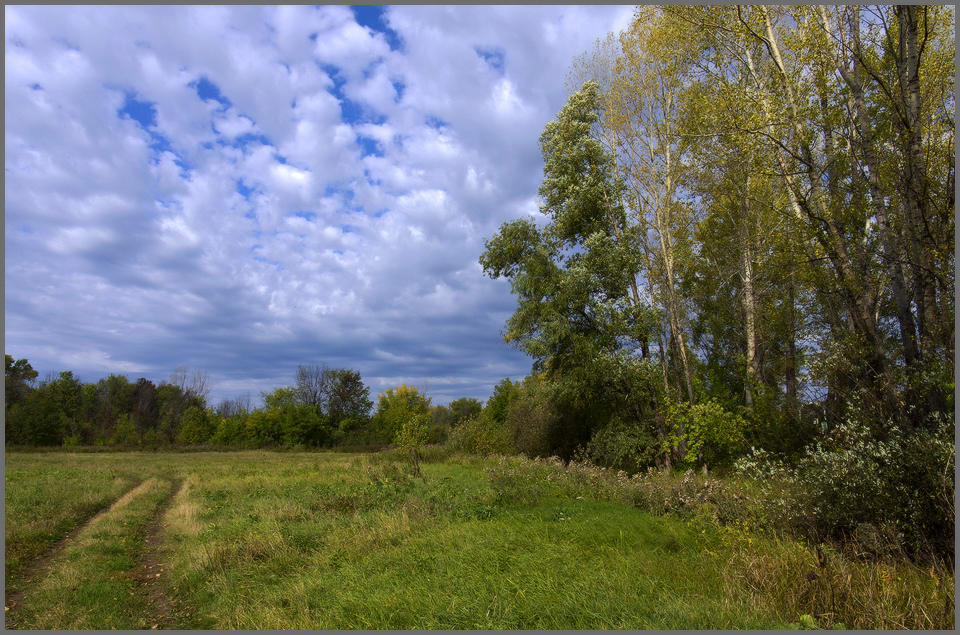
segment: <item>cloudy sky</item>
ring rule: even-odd
[[[607,33],[627,26],[631,7],[157,7],[5,7],[5,350],[41,372],[71,370],[89,382],[113,372],[162,381],[179,365],[208,371],[213,384],[211,401],[291,384],[297,364],[314,362],[359,370],[374,394],[401,381],[424,387],[438,404],[463,395],[485,399],[500,378],[528,375],[530,360],[501,341],[502,325],[515,306],[507,283],[484,277],[478,263],[484,241],[506,220],[537,213],[536,191],[543,171],[536,139],[565,101],[564,82],[571,60]]]

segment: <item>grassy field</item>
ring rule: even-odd
[[[712,524],[649,514],[625,504],[551,491],[509,497],[485,471],[492,462],[458,457],[423,465],[424,478],[413,478],[404,465],[372,454],[234,452],[226,453],[6,454],[7,627],[72,629],[233,628],[256,629],[372,628],[581,629],[782,628],[799,618],[797,607],[757,601],[757,583],[731,584],[729,565],[745,556],[738,542]],[[750,553],[761,559],[784,547],[751,539]]]

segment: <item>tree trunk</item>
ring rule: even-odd
[[[796,323],[794,268],[792,258],[788,276],[787,300],[788,320],[787,361],[785,384],[787,403],[787,410],[791,420],[795,423],[799,421],[799,408],[797,374]]]
[[[859,10],[854,6],[851,21],[851,35],[853,43],[853,71],[846,69],[837,56],[833,55],[833,63],[851,92],[853,130],[866,166],[869,194],[880,232],[883,252],[891,271],[891,282],[906,364],[911,366],[919,360],[920,352],[917,342],[917,331],[910,304],[910,295],[906,288],[900,253],[895,242],[896,237],[892,230],[879,178],[880,168],[874,147],[873,126],[866,108],[863,85],[863,73],[860,60],[862,58],[859,31]],[[828,35],[832,36],[832,27],[826,8],[820,7],[821,18]]]
[[[752,410],[754,405],[753,392],[757,376],[756,361],[755,301],[753,283],[753,256],[749,228],[749,175],[745,185],[746,190],[742,198],[743,213],[741,235],[741,272],[743,283],[743,302],[745,322],[746,342],[746,377],[744,385],[744,397],[746,407]]]

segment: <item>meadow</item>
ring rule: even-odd
[[[6,453],[6,627],[21,629],[286,629],[344,628],[443,629],[622,629],[781,628],[805,626],[948,628],[953,624],[953,579],[917,566],[848,562],[831,573],[804,560],[810,552],[798,544],[710,521],[705,515],[651,514],[618,493],[628,489],[608,473],[572,470],[558,462],[483,458],[428,452],[419,478],[396,451],[376,454],[248,451],[240,452]],[[811,608],[830,601],[823,583],[833,575],[847,580],[846,598],[812,617]]]

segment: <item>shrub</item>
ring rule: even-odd
[[[342,426],[333,433],[332,441],[335,446],[345,449],[379,450],[390,444],[392,440],[387,438],[381,429],[368,421],[366,424],[351,426],[346,429]]]
[[[494,454],[508,454],[513,452],[514,448],[509,430],[505,425],[497,422],[485,411],[479,415],[462,423],[450,433],[448,442],[452,449],[456,451],[471,454],[487,455]]]
[[[216,430],[211,440],[214,443],[222,445],[229,445],[241,443],[246,439],[245,430],[245,425],[247,416],[243,414],[236,414],[230,417],[219,419]]]
[[[607,425],[594,432],[589,442],[577,455],[578,460],[585,460],[600,466],[624,470],[630,472],[637,472],[653,464],[656,458],[659,444],[648,428],[635,425],[628,425],[619,419],[615,419]]]
[[[520,395],[520,382],[514,383],[508,378],[503,378],[494,388],[493,393],[486,403],[485,409],[494,420],[501,423],[505,423],[510,408]]]
[[[682,459],[688,465],[714,465],[727,463],[746,446],[744,433],[747,426],[746,421],[739,415],[725,410],[715,399],[691,406],[685,403],[672,404],[668,411],[668,420],[672,425],[670,441],[675,448],[685,446],[686,451]]]
[[[294,446],[319,446],[328,442],[332,432],[326,417],[318,413],[314,406],[306,404],[300,404],[295,406],[287,406],[280,410],[281,424],[283,429],[282,442],[287,445]]]
[[[517,451],[531,457],[551,456],[555,445],[552,439],[558,424],[549,394],[540,386],[527,382],[519,396],[515,398],[508,411],[506,421],[511,433],[513,444]]]
[[[823,441],[811,446],[794,467],[762,452],[756,452],[738,461],[736,467],[739,472],[756,480],[764,512],[793,531],[811,539],[864,537],[882,535],[887,546],[893,540],[902,540],[904,549],[912,555],[934,553],[953,557],[954,513],[954,475],[955,451],[952,421],[942,421],[931,431],[921,430],[908,434],[895,427],[889,428],[885,439],[877,439],[866,425],[850,422],[837,427]]]
[[[280,411],[276,408],[268,408],[264,410],[254,410],[246,419],[246,436],[254,443],[258,445],[278,445],[281,441],[283,433]]]
[[[129,416],[125,414],[121,414],[118,418],[111,441],[113,445],[134,446],[139,444],[139,436],[134,425]]]
[[[420,455],[423,447],[427,440],[429,427],[427,415],[419,414],[404,421],[397,435],[396,440],[398,447],[408,455],[415,476],[420,476]]]
[[[449,426],[443,425],[430,425],[428,431],[426,443],[433,445],[445,443],[449,437],[450,430]]]

